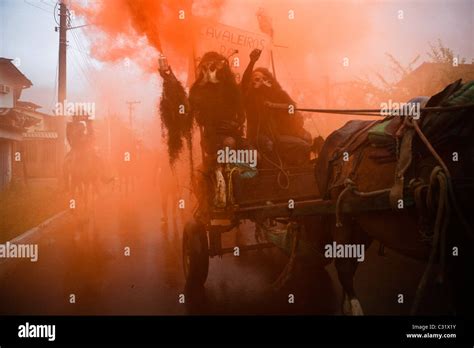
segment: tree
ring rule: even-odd
[[[379,72],[374,73],[376,79],[374,83],[368,75],[367,75],[362,78],[357,76],[356,81],[357,85],[365,91],[366,95],[366,99],[368,106],[372,105],[376,105],[388,99],[398,99],[403,100],[407,97],[403,92],[398,90],[396,83],[410,74],[414,69],[415,64],[419,61],[420,55],[418,55],[406,65],[404,65],[390,53],[385,53],[389,60],[390,67],[394,74],[392,81],[390,81]]]
[[[438,63],[453,64],[455,56],[454,51],[449,48],[443,45],[442,40],[438,38],[437,45],[433,44],[429,41],[430,51],[426,53],[430,58],[432,63]],[[466,58],[464,57],[458,60],[458,64],[466,64]]]
[[[363,89],[366,95],[366,99],[370,104],[375,105],[388,99],[404,101],[411,97],[418,92],[405,88],[398,88],[398,82],[403,80],[415,70],[415,66],[421,58],[419,54],[406,65],[404,65],[390,53],[384,53],[389,59],[390,67],[394,74],[394,78],[390,81],[379,72],[374,72],[375,79],[374,80],[366,76],[363,78],[358,77],[354,82],[358,84],[359,88]],[[453,50],[445,46],[439,38],[436,44],[428,42],[430,49],[426,54],[429,58],[428,63],[438,63],[445,64],[441,67],[437,67],[437,75],[432,77],[431,85],[434,89],[438,89],[459,78],[459,72],[452,68],[460,64],[465,64],[467,60],[463,57],[456,56]]]

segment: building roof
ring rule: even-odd
[[[24,138],[33,140],[34,139],[57,139],[58,137],[58,133],[53,131],[33,131],[29,132],[24,132],[23,135]]]
[[[462,78],[465,82],[469,80],[474,80],[474,64],[460,64],[457,66],[447,63],[433,63],[425,62],[397,83],[397,87],[408,87],[427,79],[438,78],[448,76],[454,81]]]
[[[18,131],[23,132],[28,128],[39,123],[44,119],[36,112],[19,108],[8,109],[8,112],[0,117],[0,129],[14,129]]]
[[[53,115],[47,114],[42,112],[36,111],[37,110],[32,108],[24,105],[18,105],[17,103],[17,105],[14,109],[18,112],[41,120],[46,117],[54,117]]]
[[[14,112],[18,115],[20,115],[24,117],[31,118],[32,120],[36,120],[39,122],[41,122],[42,121],[45,114],[40,113],[32,110],[21,108],[13,108]]]
[[[4,80],[14,87],[19,87],[23,89],[28,88],[32,86],[32,82],[12,63],[13,59],[11,59],[0,57],[0,81]]]
[[[16,103],[16,107],[19,107],[35,111],[40,108],[43,107],[32,102],[24,101],[20,101],[19,99]]]

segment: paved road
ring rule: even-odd
[[[105,193],[97,202],[87,221],[70,214],[59,227],[47,227],[39,236],[39,260],[35,263],[25,260],[10,260],[0,263],[0,314],[96,314],[117,315],[249,314],[339,314],[341,293],[332,264],[325,269],[299,269],[295,278],[287,287],[275,293],[269,286],[283,268],[287,259],[277,250],[252,251],[238,257],[230,256],[211,259],[208,280],[202,293],[185,293],[181,257],[181,232],[184,218],[170,216],[168,224],[162,224],[161,204],[154,189],[147,189],[131,194],[112,192]],[[376,254],[377,244],[368,253],[358,272],[356,287],[366,314],[403,314],[408,312],[410,301],[423,268],[419,263],[397,256],[390,250],[385,258]],[[425,310],[433,314],[445,312],[444,293],[432,286]],[[225,234],[224,243],[232,246],[236,238],[249,243],[253,241],[253,225],[246,222],[238,231]],[[404,293],[406,303],[398,304],[397,293]],[[288,304],[288,294],[295,295],[295,303]],[[179,302],[179,294],[185,294],[185,304]],[[70,303],[70,294],[75,294],[75,303]],[[126,247],[130,248],[130,256],[125,255]]]

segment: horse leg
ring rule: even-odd
[[[354,276],[357,269],[357,261],[354,259],[336,259],[335,264],[338,273],[338,277],[343,289],[342,311],[344,315],[352,315],[356,316],[360,315],[364,315],[360,302],[355,293],[353,282]]]
[[[357,258],[336,258],[335,262],[335,266],[338,274],[338,278],[342,286],[343,290],[342,312],[346,315],[353,315],[355,316],[364,315],[362,307],[359,300],[356,295],[354,288],[354,277],[359,263]],[[336,227],[336,231],[335,235],[337,244],[364,244],[364,253],[370,244],[370,241],[367,235],[349,218],[344,218],[342,221],[343,225],[340,227]]]

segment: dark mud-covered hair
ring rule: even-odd
[[[207,100],[208,96],[206,92],[206,85],[212,82],[208,82],[204,79],[206,70],[206,65],[215,63],[220,65],[216,76],[218,80],[216,84],[222,92],[221,96],[223,97],[220,103],[225,104],[227,111],[231,113],[234,112],[237,114],[243,113],[243,109],[240,89],[235,79],[235,75],[230,68],[228,61],[224,56],[214,51],[211,51],[204,54],[201,59],[196,70],[196,75],[197,77],[190,89],[189,96],[191,109],[195,111],[200,111],[200,109],[211,109],[217,107],[216,105],[212,105],[213,100]]]
[[[274,77],[272,73],[266,68],[262,67],[259,67],[255,69],[254,68],[253,72],[259,72],[264,75],[265,78],[271,82],[271,87],[269,87],[273,96],[281,103],[285,103],[293,105],[296,105],[295,101],[289,96],[287,92],[283,90],[283,89],[276,79]]]
[[[188,146],[191,146],[193,119],[188,113],[182,114],[179,113],[181,104],[187,112],[188,108],[188,102],[186,93],[181,83],[176,78],[172,72],[170,72],[170,77],[164,78],[163,85],[163,91],[159,107],[161,119],[162,135],[167,141],[170,164],[173,165],[183,148],[183,140],[186,139]]]
[[[208,64],[214,62],[223,64],[219,71],[218,77],[220,82],[229,83],[227,82],[236,84],[234,75],[231,70],[227,59],[222,55],[214,51],[211,51],[204,54],[201,59],[197,67],[196,75],[196,79],[195,83],[199,83],[203,80],[204,76],[204,67]]]

